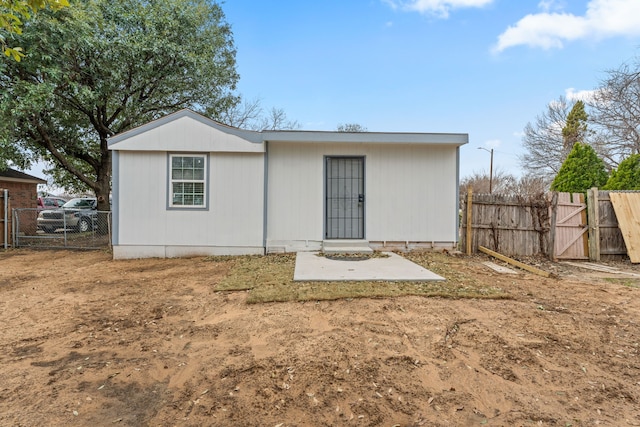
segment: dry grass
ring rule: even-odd
[[[228,291],[249,290],[248,303],[346,299],[347,298],[377,298],[413,295],[429,297],[460,298],[478,298],[499,299],[510,298],[501,289],[481,283],[470,276],[465,275],[458,266],[465,261],[444,254],[424,252],[402,254],[408,259],[446,278],[445,282],[395,282],[381,281],[371,282],[361,281],[339,282],[294,282],[293,277],[295,266],[295,254],[229,257],[210,257],[210,261],[233,263],[229,273],[216,287],[216,291]]]

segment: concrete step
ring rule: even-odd
[[[369,254],[374,252],[372,248],[354,247],[341,247],[337,248],[323,248],[323,253],[326,254]]]
[[[324,240],[322,245],[324,254],[328,254],[363,253],[371,253],[374,251],[369,246],[369,242],[365,240],[341,239],[339,240]]]

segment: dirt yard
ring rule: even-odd
[[[216,283],[229,272],[230,261],[194,259],[112,261],[106,252],[37,251],[17,250],[0,253],[0,426],[336,426],[640,426],[640,270],[628,264],[616,265],[639,276],[599,274],[568,266],[539,266],[556,270],[561,276],[552,280],[522,272],[515,276],[499,274],[483,265],[486,257],[442,257],[478,280],[500,286],[513,299],[491,300],[408,297],[246,305],[247,292],[216,292]]]

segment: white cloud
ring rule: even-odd
[[[562,48],[565,42],[588,38],[597,39],[619,36],[640,36],[640,0],[590,0],[587,5],[587,9],[584,16],[579,16],[568,13],[548,12],[556,4],[551,1],[542,0],[539,5],[543,12],[535,14],[530,14],[524,17],[514,25],[509,27],[498,37],[498,41],[493,50],[497,53],[501,52],[508,48],[521,45],[546,49],[555,48]]]
[[[538,8],[542,10],[544,12],[549,12],[553,10],[561,10],[562,8],[562,4],[555,0],[541,0],[538,5]]]
[[[441,18],[448,18],[450,11],[454,9],[469,8],[480,8],[488,5],[494,2],[494,0],[381,0],[395,9],[399,9],[434,15]]]
[[[388,5],[393,9],[397,9],[398,5],[395,0],[381,0],[383,4],[384,3],[386,3]]]
[[[593,100],[596,90],[583,90],[577,91],[573,88],[569,88],[565,90],[565,96],[568,100],[572,101],[576,101],[581,100],[587,102]]]

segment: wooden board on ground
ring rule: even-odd
[[[640,193],[610,192],[609,196],[618,220],[619,227],[622,233],[625,244],[627,248],[627,252],[632,263],[640,263],[640,220],[633,212],[640,212]]]
[[[492,269],[497,272],[505,274],[518,274],[517,272],[509,268],[502,266],[499,265],[489,261],[485,262],[482,264]]]
[[[480,251],[510,264],[518,267],[535,274],[545,277],[552,277],[551,273],[541,270],[523,263],[491,250],[482,246],[478,246]]]
[[[563,262],[561,263],[577,267],[591,270],[606,273],[627,275],[635,277],[640,277],[640,274],[631,272],[624,271],[617,268],[604,265],[600,264],[590,263],[568,262]]]

